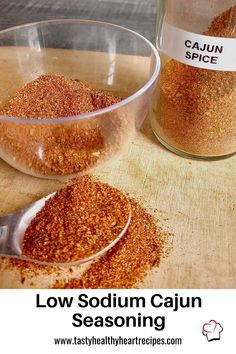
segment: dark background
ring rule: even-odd
[[[0,30],[17,25],[32,22],[48,19],[66,18],[90,19],[110,22],[124,26],[140,33],[153,42],[154,43],[156,14],[156,7],[155,9],[156,0],[0,0]]]

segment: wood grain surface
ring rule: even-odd
[[[96,171],[101,179],[129,192],[137,198],[141,199],[148,209],[152,211],[156,209],[161,224],[174,234],[171,254],[168,258],[163,260],[159,268],[151,271],[141,286],[159,288],[236,288],[236,169],[235,165],[236,157],[216,162],[204,162],[187,160],[176,156],[166,150],[159,144],[151,131],[149,123],[147,119],[145,124],[134,140],[117,160],[111,162]],[[155,27],[156,15],[155,0],[31,0],[0,0],[0,29],[4,29],[15,25],[48,19],[63,18],[78,18],[99,20],[117,23],[137,31],[154,42],[155,38]],[[0,215],[15,211],[61,187],[63,182],[55,180],[43,180],[25,175],[15,170],[4,162],[0,161]],[[2,262],[0,272],[0,287],[30,287],[30,280],[22,284],[19,272],[7,269]],[[38,286],[46,287],[54,281],[56,274],[38,276],[34,283]],[[59,277],[66,277],[66,272],[60,271]]]
[[[156,0],[56,0],[42,0],[38,1],[34,0],[0,0],[0,29],[4,29],[10,27],[21,24],[26,23],[51,19],[66,18],[89,19],[110,22],[127,27],[140,33],[146,37],[154,43],[155,39],[156,7]]]
[[[172,249],[168,258],[162,260],[160,267],[152,270],[140,286],[150,288],[236,288],[236,177],[235,156],[229,159],[213,162],[194,161],[181,158],[168,151],[159,144],[153,134],[148,119],[133,141],[116,160],[107,162],[103,167],[99,167],[93,172],[103,180],[129,193],[144,204],[147,208],[157,216],[162,227],[172,233]],[[0,160],[0,214],[4,215],[15,211],[63,186],[63,181],[40,179],[26,175],[9,166],[4,162]],[[16,269],[9,268],[6,261],[2,261],[0,268],[0,288],[47,287],[52,285],[55,280],[71,277],[70,273],[62,269],[49,275],[40,274],[36,277],[32,275],[22,283],[22,274]],[[137,62],[135,69],[142,70],[144,62],[141,57],[139,67]],[[77,277],[83,269],[78,267],[76,271]],[[127,74],[133,75],[132,68],[126,70]],[[155,113],[151,110],[150,115]]]
[[[187,160],[176,156],[159,145],[154,137],[147,120],[141,131],[123,154],[115,161],[109,162],[102,169],[97,169],[96,174],[103,180],[128,192],[133,196],[141,200],[150,211],[157,209],[157,215],[162,226],[173,233],[172,248],[170,256],[162,261],[160,267],[151,271],[146,278],[141,287],[154,288],[236,288],[236,216],[235,157],[217,162],[204,162]],[[42,180],[25,175],[15,170],[0,160],[0,196],[1,204],[0,209],[1,215],[17,210],[61,187],[62,182],[54,180]],[[0,287],[30,287],[30,281],[22,286],[19,271],[7,269],[3,263],[0,273]],[[67,277],[65,270],[58,275],[38,276],[34,283],[36,287],[47,287],[57,279]]]

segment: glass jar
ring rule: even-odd
[[[191,0],[187,1],[181,0],[158,0],[157,39],[157,47],[161,55],[162,66],[157,93],[157,99],[152,117],[152,124],[153,130],[159,141],[170,150],[182,156],[203,159],[217,159],[232,156],[236,151],[236,0]]]

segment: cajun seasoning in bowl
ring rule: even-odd
[[[24,172],[38,177],[53,178],[63,176],[71,176],[87,171],[119,153],[132,138],[143,122],[148,112],[155,87],[159,70],[159,59],[156,49],[142,36],[119,26],[94,21],[72,20],[55,20],[26,25],[0,32],[0,72],[1,76],[0,93],[0,157],[14,167]],[[34,40],[31,39],[34,32]]]

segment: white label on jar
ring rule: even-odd
[[[193,66],[212,70],[231,71],[236,71],[236,38],[231,38],[215,37],[197,34],[180,29],[164,22],[163,27],[160,45],[160,50],[169,56],[183,63]]]

